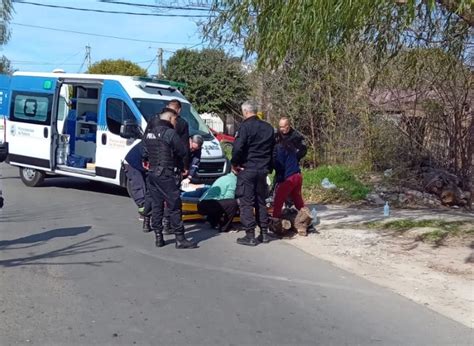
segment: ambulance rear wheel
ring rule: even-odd
[[[31,168],[24,167],[20,167],[20,177],[22,181],[26,186],[33,187],[39,186],[44,180],[45,176],[45,173]]]

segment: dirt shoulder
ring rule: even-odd
[[[474,328],[474,240],[472,236],[448,239],[440,247],[418,241],[419,234],[428,231],[425,229],[413,229],[403,233],[398,233],[369,229],[364,223],[375,221],[390,221],[400,219],[440,219],[444,221],[467,221],[467,226],[474,225],[474,215],[460,211],[408,210],[393,210],[390,218],[384,218],[382,208],[362,209],[355,209],[336,206],[317,206],[318,215],[321,219],[321,224],[317,227],[320,234],[311,234],[307,237],[296,237],[286,241],[306,252],[385,287],[431,309],[462,323],[470,328]]]

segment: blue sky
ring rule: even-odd
[[[22,71],[51,71],[55,68],[62,68],[67,72],[78,73],[85,56],[85,46],[90,45],[92,62],[107,58],[117,59],[122,58],[136,62],[144,68],[149,67],[148,74],[157,74],[157,62],[150,64],[158,48],[163,47],[165,60],[171,56],[175,50],[196,45],[195,49],[202,47],[197,24],[197,18],[154,17],[84,12],[70,10],[40,7],[24,4],[14,3],[15,12],[10,27],[12,35],[10,41],[1,48],[0,55],[4,55],[11,60],[13,68]],[[118,11],[153,13],[151,9],[101,3],[94,0],[30,0],[37,3]],[[101,37],[89,36],[65,32],[20,26],[15,23],[116,36],[145,40],[169,42],[177,42],[180,44],[171,44],[127,41]],[[156,4],[154,0],[141,0],[137,3]],[[166,10],[166,13],[189,13],[176,10]],[[85,71],[88,66],[84,65],[81,72]],[[131,3],[135,0],[123,0]],[[203,14],[207,12],[192,12]]]

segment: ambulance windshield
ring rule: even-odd
[[[198,134],[202,135],[205,140],[209,140],[212,139],[212,135],[211,135],[208,127],[200,117],[196,110],[188,103],[183,102],[181,111],[180,116],[188,123],[190,135]],[[160,112],[164,108],[165,108],[169,100],[155,99],[147,99],[137,98],[133,100],[147,122],[156,114]]]

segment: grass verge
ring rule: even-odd
[[[364,224],[367,228],[374,229],[392,231],[402,234],[414,228],[430,228],[432,229],[418,235],[417,234],[416,240],[434,244],[439,246],[449,237],[466,237],[464,236],[474,237],[474,223],[471,221],[446,221],[438,219],[424,219],[420,220],[408,219],[400,219],[387,222],[380,221],[368,222]]]
[[[324,165],[314,169],[303,169],[303,193],[305,200],[320,203],[343,202],[351,202],[364,199],[370,191],[368,187],[358,180],[356,171],[346,166],[337,165],[333,166]],[[332,183],[336,185],[336,188],[330,189],[322,188],[321,183],[325,177]]]

